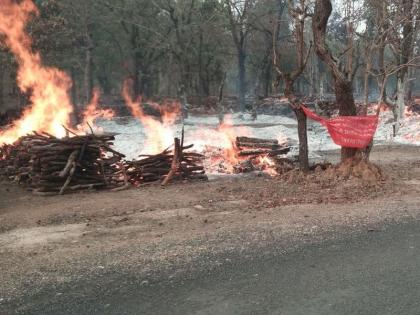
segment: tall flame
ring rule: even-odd
[[[132,114],[136,118],[141,122],[145,129],[147,138],[144,146],[146,151],[145,153],[155,154],[161,152],[173,143],[174,135],[174,126],[177,118],[180,112],[180,108],[179,104],[173,103],[167,108],[162,108],[157,104],[150,102],[147,103],[160,111],[161,117],[160,119],[147,115],[143,110],[141,97],[134,101],[130,95],[130,90],[132,83],[129,79],[124,82],[122,93],[126,103]]]
[[[12,143],[20,137],[25,135],[33,131],[42,131],[50,133],[58,137],[65,136],[65,131],[62,125],[69,125],[70,114],[72,113],[72,106],[68,92],[72,84],[70,78],[63,72],[55,68],[43,66],[39,53],[31,51],[31,40],[25,30],[27,23],[32,16],[39,14],[36,5],[30,0],[15,1],[13,0],[0,0],[0,33],[4,34],[4,42],[16,58],[18,65],[18,72],[17,79],[18,85],[23,92],[30,94],[31,105],[24,112],[22,117],[11,127],[0,133],[0,145],[6,143]]]
[[[217,131],[219,135],[221,142],[219,145],[224,149],[224,156],[227,161],[233,165],[239,162],[237,155],[237,149],[235,145],[237,134],[233,127],[233,124],[231,115],[225,115],[223,122],[219,125]]]

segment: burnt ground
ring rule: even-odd
[[[147,284],[163,277],[171,279],[184,278],[188,272],[210,270],[224,263],[219,258],[226,253],[247,253],[275,245],[280,252],[288,252],[312,242],[322,242],[347,233],[373,231],[383,223],[416,220],[420,217],[420,148],[405,146],[375,147],[371,160],[381,167],[385,179],[367,184],[358,180],[333,180],[320,172],[305,178],[269,178],[252,174],[237,176],[220,176],[208,182],[190,183],[178,183],[165,188],[151,186],[119,192],[95,192],[45,198],[32,195],[21,187],[7,182],[0,182],[0,309],[8,313],[28,313],[37,303],[37,297],[42,296],[46,289],[60,297],[62,287],[83,280],[100,277],[106,279],[108,274],[132,274],[140,284]],[[334,162],[338,159],[337,151],[324,154],[325,159]]]

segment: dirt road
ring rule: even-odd
[[[138,277],[132,273],[121,273],[115,270],[87,281],[83,279],[51,289],[47,288],[35,296],[25,301],[26,309],[24,313],[49,315],[60,314],[177,314],[181,315],[194,314],[222,315],[241,314],[322,315],[348,315],[365,314],[392,315],[396,314],[417,315],[420,308],[420,222],[379,225],[375,230],[365,230],[318,243],[305,244],[296,250],[285,253],[274,243],[270,246],[245,253],[231,253],[218,256],[219,266],[203,271],[208,264],[207,258],[199,260],[202,270],[186,272],[187,277],[164,277],[150,281]]]
[[[258,177],[254,175],[218,178],[206,183],[183,183],[165,188],[149,187],[116,193],[107,192],[79,194],[48,198],[32,196],[21,188],[4,182],[0,186],[0,267],[0,309],[9,314],[29,314],[47,300],[57,305],[66,288],[68,294],[79,294],[68,289],[86,280],[95,285],[82,295],[86,301],[97,294],[96,289],[114,295],[120,288],[110,284],[109,280],[132,278],[135,284],[145,285],[167,279],[177,282],[225,266],[227,255],[249,258],[261,251],[270,253],[275,243],[279,254],[287,254],[314,243],[322,244],[338,238],[377,229],[388,222],[403,222],[418,219],[420,212],[420,176],[419,147],[380,147],[375,149],[372,160],[381,166],[387,179],[375,185],[366,187],[353,181],[332,182],[316,175],[305,181],[286,181],[274,178]],[[326,155],[331,160],[336,159],[336,152]],[[120,285],[126,285],[125,279]]]

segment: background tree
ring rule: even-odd
[[[238,82],[239,106],[241,111],[245,111],[245,97],[247,88],[246,75],[247,42],[249,36],[252,28],[252,15],[251,11],[255,4],[255,0],[225,0],[225,5],[229,19],[230,25],[230,29],[235,47],[236,48],[238,67]]]
[[[34,49],[40,50],[45,63],[65,70],[73,78],[72,97],[74,103],[83,106],[90,99],[93,86],[99,86],[106,104],[123,104],[120,95],[122,82],[129,77],[134,83],[134,93],[149,98],[179,97],[180,86],[189,101],[197,107],[215,103],[225,74],[224,94],[239,95],[238,99],[226,97],[236,110],[245,110],[245,95],[256,96],[253,105],[258,104],[260,97],[274,97],[291,93],[284,77],[278,87],[272,86],[279,69],[285,74],[301,68],[296,48],[296,20],[291,14],[284,14],[288,0],[48,0],[36,0],[41,15],[34,18],[28,28],[33,38]],[[341,114],[351,115],[357,113],[355,101],[364,103],[364,111],[377,93],[380,102],[386,102],[400,119],[413,86],[414,92],[420,88],[417,80],[419,60],[415,50],[418,45],[418,0],[403,1],[377,0],[307,0],[307,5],[316,13],[312,23],[307,25],[304,34],[305,50],[314,33],[315,50],[308,55],[307,66],[293,83],[293,95],[305,95],[339,104]],[[2,54],[4,108],[26,103],[25,98],[17,89],[15,79],[15,62],[6,49]],[[272,61],[274,32],[278,49],[277,71]],[[296,0],[292,3],[296,8],[300,2]],[[330,92],[337,93],[336,100]],[[355,154],[350,149],[348,156]]]
[[[316,0],[312,24],[315,49],[317,54],[321,60],[323,60],[330,70],[333,77],[336,100],[339,110],[341,116],[353,116],[357,114],[353,93],[353,88],[348,66],[344,69],[340,67],[339,60],[333,56],[326,42],[327,30],[328,21],[332,12],[332,5],[330,0]],[[355,156],[357,150],[352,148],[342,147],[341,155],[343,160]]]
[[[307,130],[307,118],[299,103],[301,102],[294,92],[294,84],[298,78],[304,71],[309,57],[312,44],[308,45],[305,44],[304,36],[305,30],[305,19],[310,16],[309,10],[308,1],[304,0],[292,1],[294,0],[288,0],[288,11],[294,24],[293,27],[293,34],[296,58],[296,67],[289,71],[282,69],[279,62],[281,58],[278,42],[277,31],[274,33],[273,42],[273,62],[279,77],[284,83],[284,94],[288,99],[292,106],[297,118],[298,124],[299,150],[299,157],[300,169],[306,173],[309,169],[308,149]],[[278,30],[280,26],[281,15],[279,13],[276,29]]]

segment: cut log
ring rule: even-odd
[[[239,149],[244,148],[261,148],[261,149],[265,148],[274,150],[280,148],[281,146],[277,144],[267,143],[254,143],[248,142],[250,143],[242,142],[237,142],[236,145]]]
[[[162,183],[162,187],[168,184],[169,182],[175,175],[179,170],[182,157],[182,149],[180,140],[177,138],[175,138],[174,149],[174,155],[172,159],[171,169],[170,171]]]
[[[75,161],[78,156],[79,152],[80,151],[76,150],[72,152],[69,157],[66,165],[64,169],[60,172],[59,177],[61,177],[63,178],[67,176],[71,169]]]
[[[278,155],[287,154],[290,150],[290,148],[288,146],[287,148],[283,148],[275,150],[260,149],[250,150],[243,150],[238,153],[238,155],[242,157],[246,156],[259,155],[267,155],[274,156]]]
[[[237,143],[250,143],[259,144],[257,143],[268,144],[277,145],[279,144],[278,140],[272,139],[264,139],[245,137],[237,137],[236,140]]]

